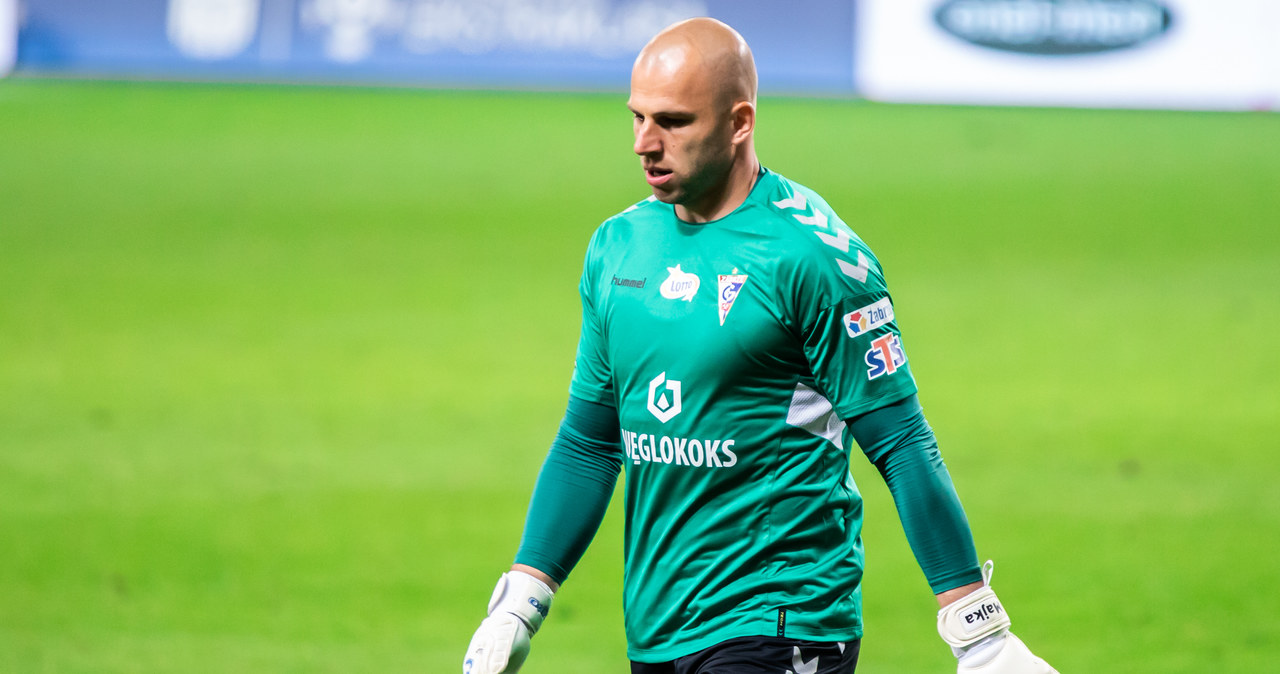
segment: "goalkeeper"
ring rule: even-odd
[[[463,661],[467,674],[515,672],[529,654],[529,640],[544,624],[555,592],[592,541],[621,469],[626,469],[624,610],[629,657],[633,674],[849,673],[856,667],[861,640],[861,499],[849,473],[849,451],[856,442],[888,484],[913,552],[940,606],[937,630],[958,658],[959,672],[1044,673],[1055,671],[1009,632],[1009,618],[989,585],[991,566],[981,567],[966,518],[923,412],[880,263],[818,194],[760,165],[754,149],[756,72],[749,46],[731,27],[705,17],[670,25],[641,50],[632,73],[630,100],[636,152],[653,195],[600,225],[590,242],[581,279],[582,325],[567,411],[537,480],[513,568],[501,577]]]

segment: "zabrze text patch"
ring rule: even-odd
[[[843,316],[843,322],[850,336],[856,337],[869,331],[887,324],[895,319],[890,298],[886,297],[876,302],[853,311]]]

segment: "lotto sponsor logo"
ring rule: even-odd
[[[633,464],[650,463],[713,469],[733,467],[739,461],[734,449],[735,439],[699,439],[640,433],[623,429],[621,433],[626,456]]]
[[[872,304],[863,307],[844,315],[843,322],[850,336],[856,337],[876,328],[886,325],[894,320],[893,308],[890,299],[886,297]]]
[[[660,287],[661,296],[667,299],[679,299],[691,302],[700,285],[700,280],[697,275],[683,271],[678,263],[675,267],[666,268],[670,275],[663,282]]]
[[[885,375],[892,375],[908,361],[897,334],[888,334],[873,341],[870,348],[865,355],[865,361],[868,366],[868,380],[874,380]]]

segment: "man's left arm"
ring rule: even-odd
[[[917,390],[880,262],[819,196],[806,191],[806,199],[823,214],[827,229],[842,233],[835,253],[826,237],[811,254],[794,257],[786,313],[797,328],[817,388],[847,424],[853,436],[886,480],[914,553],[940,603],[939,632],[959,658],[959,672],[974,674],[1049,674],[1055,671],[1031,653],[1008,630],[1009,622],[987,581],[990,577],[979,563],[968,522],[915,394]]]
[[[980,567],[968,521],[938,448],[936,440],[915,394],[852,419],[848,423],[851,434],[884,478],[894,500],[909,543],[939,602],[938,631],[959,659],[959,672],[994,674],[1056,674],[1056,670],[1030,652],[1018,638],[1009,632],[1010,620],[989,584],[992,563]]]

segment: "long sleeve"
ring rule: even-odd
[[[912,395],[902,400],[860,416],[849,422],[849,428],[855,439],[885,480],[894,500],[910,546],[933,591],[939,593],[982,579],[972,533],[950,476],[943,461],[933,432],[926,421],[917,397]]]
[[[590,402],[571,395],[564,417],[537,479],[528,512],[524,531],[515,561],[541,570],[558,583],[563,582],[584,553],[600,525],[610,500],[622,463],[619,422],[616,407]]]

